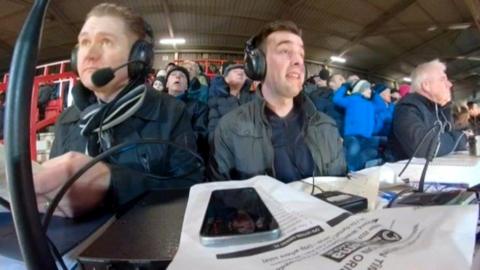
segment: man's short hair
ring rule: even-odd
[[[282,31],[289,32],[302,37],[302,31],[294,22],[290,21],[281,20],[277,20],[269,23],[263,26],[255,37],[253,45],[257,48],[260,48],[265,54],[265,41],[269,35],[275,32]]]
[[[478,104],[474,101],[469,101],[466,103],[466,107],[467,106],[469,110],[473,109],[475,104]]]
[[[86,17],[86,20],[94,16],[109,16],[116,17],[123,20],[128,30],[133,34],[139,39],[145,39],[146,35],[146,26],[145,22],[142,17],[131,9],[130,8],[111,3],[101,3],[90,10]]]
[[[411,74],[411,88],[412,92],[417,92],[422,90],[421,87],[422,83],[426,81],[431,76],[430,73],[434,68],[439,68],[443,71],[447,70],[446,69],[446,65],[437,59],[434,60],[421,64],[415,68]]]

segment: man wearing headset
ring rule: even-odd
[[[237,180],[249,178],[256,175],[269,175],[283,182],[290,182],[314,175],[344,175],[346,171],[342,142],[334,121],[324,114],[317,111],[312,103],[301,91],[305,76],[304,55],[304,47],[300,29],[293,22],[277,21],[265,25],[257,35],[247,42],[245,65],[246,74],[253,80],[262,81],[257,98],[227,114],[221,119],[214,133],[214,161],[210,164],[215,180]]]
[[[196,159],[188,150],[196,151],[195,140],[188,115],[183,104],[166,94],[152,89],[145,81],[153,59],[153,49],[151,44],[145,40],[148,28],[142,18],[128,8],[112,4],[99,4],[90,11],[78,37],[78,50],[73,58],[78,62],[72,67],[77,69],[81,82],[73,89],[74,105],[66,109],[58,119],[55,130],[55,139],[51,152],[51,159],[43,164],[44,169],[35,174],[34,180],[38,203],[41,211],[67,179],[94,157],[117,145],[147,138],[152,138],[174,143],[178,146],[163,144],[142,144],[127,147],[98,163],[81,177],[70,189],[60,204],[58,212],[68,216],[78,216],[103,204],[120,206],[150,189],[173,187],[187,187],[202,179],[202,172]],[[100,69],[113,68],[113,78]],[[175,180],[175,175],[182,178]]]
[[[451,113],[450,102],[452,98],[451,91],[452,84],[445,73],[446,65],[437,60],[433,61],[421,64],[415,68],[411,75],[412,83],[411,85],[413,93],[403,97],[396,106],[392,123],[392,131],[389,136],[388,149],[388,159],[394,160],[408,159],[416,152],[415,157],[425,157],[442,156],[450,153],[454,151],[466,149],[467,136],[462,131],[453,129],[453,122]]]

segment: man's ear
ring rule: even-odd
[[[431,86],[429,81],[425,80],[421,83],[421,88],[423,92],[429,94],[430,96],[431,92],[431,88],[430,86]]]

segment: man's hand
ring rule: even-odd
[[[62,199],[58,207],[55,212],[56,215],[71,217],[79,216],[98,206],[102,201],[109,187],[111,174],[108,166],[100,161],[84,173],[70,188]],[[42,169],[34,175],[34,182],[38,206],[40,212],[44,212],[48,209],[49,202],[63,185],[69,179],[79,170],[93,158],[77,152],[70,152],[63,155],[47,161],[42,164]]]
[[[467,138],[475,136],[475,133],[472,131],[474,130],[468,129],[463,131],[465,135]]]

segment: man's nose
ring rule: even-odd
[[[304,60],[302,55],[299,53],[293,53],[292,56],[292,61],[294,65],[303,65]]]
[[[92,44],[87,50],[87,52],[86,57],[90,59],[94,59],[98,58],[101,54],[101,49],[99,45],[97,44]]]
[[[454,90],[452,89],[453,85],[452,82],[449,80],[447,80],[447,88],[451,90]]]

